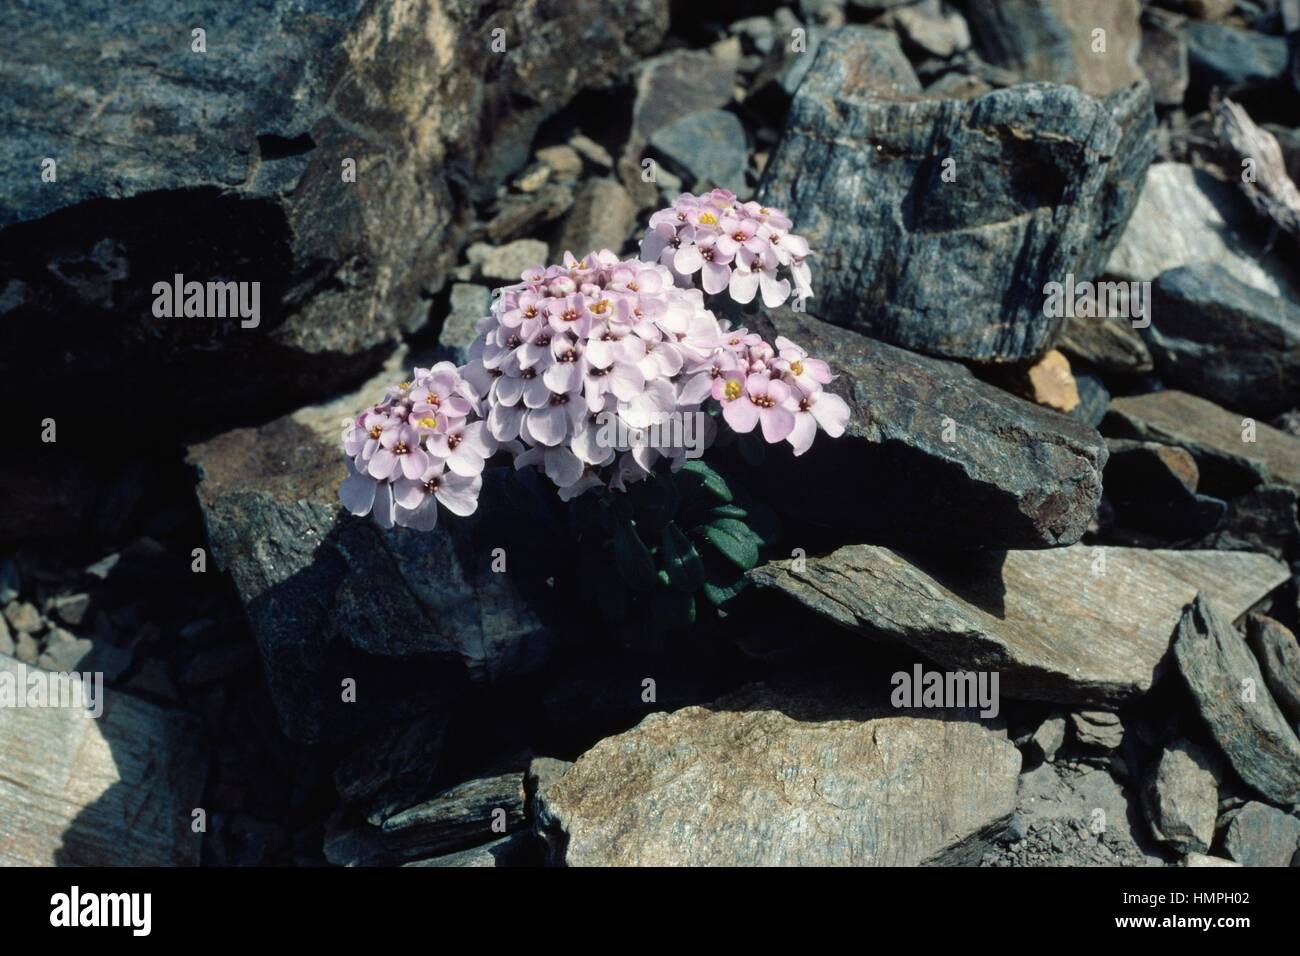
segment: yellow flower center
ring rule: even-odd
[[[436,419],[430,416],[425,416],[418,420],[418,424],[422,427],[431,429],[435,429],[437,425]]]
[[[710,212],[705,212],[700,214],[698,220],[700,224],[709,225],[718,225],[718,219]]]
[[[801,361],[796,360],[791,363],[790,367],[793,374],[797,376],[804,374],[804,367]]]
[[[727,382],[724,388],[724,394],[727,400],[733,401],[739,398],[742,393],[742,386],[740,381],[733,379]]]
[[[596,314],[603,314],[607,312],[611,305],[610,300],[602,299],[590,307],[590,311]]]

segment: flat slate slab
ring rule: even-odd
[[[201,806],[207,768],[203,729],[191,716],[106,688],[102,715],[96,719],[77,707],[5,707],[0,717],[0,866],[193,866],[199,863],[203,835],[192,831],[193,811]],[[0,680],[26,691],[29,674],[43,680],[49,673],[0,654]]]
[[[1204,473],[1206,465],[1227,464],[1254,474],[1260,481],[1285,484],[1300,489],[1300,439],[1253,419],[1247,425],[1246,416],[1181,391],[1167,390],[1143,395],[1113,399],[1106,424],[1108,434],[1121,431],[1128,437],[1182,446],[1192,453]],[[1252,428],[1254,441],[1248,440]]]
[[[921,550],[1050,548],[1077,542],[1095,514],[1102,495],[1102,472],[1107,462],[1107,444],[1093,428],[982,381],[959,363],[922,356],[783,307],[759,316],[747,315],[737,321],[773,341],[782,334],[829,363],[837,377],[828,388],[846,400],[852,413],[843,437],[819,441],[803,456],[772,454],[745,479],[763,499],[787,511],[790,528],[834,528],[838,543],[872,541]]]
[[[791,560],[772,562],[749,572],[758,585],[778,588],[815,611],[859,633],[894,638],[933,661],[952,668],[999,671],[1001,691],[1013,697],[1063,702],[1118,703],[1148,691],[1186,605],[1201,591],[1235,618],[1290,576],[1285,565],[1267,556],[1248,552],[1149,550],[1079,545],[1058,549],[968,555],[922,564],[885,547],[859,545],[842,548],[824,557],[808,557],[803,571]]]
[[[579,866],[909,865],[976,862],[988,840],[997,836],[1014,809],[1021,754],[1005,736],[973,720],[902,716],[886,707],[866,707],[863,688],[836,690],[823,685],[798,690],[752,685],[711,704],[651,715],[631,730],[599,742],[536,796],[539,829],[550,849],[550,862]]]

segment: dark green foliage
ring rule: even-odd
[[[600,493],[577,499],[572,505],[571,522],[578,535],[585,583],[595,591],[603,620],[617,627],[634,621],[668,633],[686,630],[704,616],[718,615],[746,586],[745,572],[758,564],[761,550],[776,545],[782,532],[775,513],[732,479],[699,460],[691,460],[676,475],[664,468],[622,494]]]

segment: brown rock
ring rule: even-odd
[[[1038,404],[1052,408],[1063,413],[1070,413],[1080,402],[1078,390],[1067,358],[1059,350],[1051,349],[1025,372],[1026,395]]]

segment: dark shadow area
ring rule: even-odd
[[[121,200],[95,199],[0,232],[0,310],[0,401],[19,417],[85,418],[93,406],[99,425],[92,431],[118,446],[153,447],[165,431],[192,433],[205,427],[221,428],[250,413],[264,419],[320,395],[322,381],[343,383],[375,367],[383,356],[374,350],[353,356],[319,354],[308,365],[302,353],[277,344],[275,334],[291,314],[282,305],[293,265],[284,210],[271,200],[242,198],[212,187],[148,193]],[[176,296],[154,291],[159,282],[173,287],[179,274],[185,283],[203,283],[204,316],[176,314]],[[104,429],[103,411],[110,407],[116,416],[147,415],[153,427]],[[296,140],[266,145],[285,154],[307,146]],[[236,283],[243,298],[237,299],[224,283]],[[170,318],[155,315],[155,307],[172,310]],[[220,291],[208,293],[208,285],[222,283]]]

